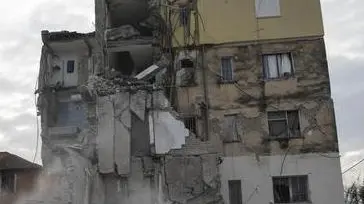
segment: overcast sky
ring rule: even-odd
[[[36,125],[34,99],[34,90],[36,78],[39,67],[39,58],[41,47],[40,31],[44,29],[53,31],[58,30],[75,30],[81,32],[92,31],[94,26],[94,9],[93,0],[19,0],[15,1],[8,1],[0,3],[0,63],[0,151],[8,151],[19,155],[32,161],[34,155],[36,142]],[[363,78],[364,74],[364,0],[322,0],[322,7],[323,11],[327,50],[331,77],[332,92],[335,104],[339,139],[342,157],[342,166],[344,170],[357,161],[364,157],[364,82]],[[364,169],[364,163],[345,175],[343,179],[355,178],[360,174],[359,169]],[[38,163],[40,158],[38,153]]]

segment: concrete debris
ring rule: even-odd
[[[105,37],[106,35],[107,40],[114,40],[125,39],[123,40],[134,38],[138,36],[140,36],[140,32],[132,26],[130,25],[124,25],[117,28],[107,29],[106,32]]]
[[[174,118],[170,112],[164,111],[152,111],[149,117],[151,117],[153,122],[152,125],[153,132],[151,132],[150,137],[155,139],[154,140],[156,154],[164,154],[168,153],[172,149],[180,149],[185,144],[185,140],[188,135],[189,137],[189,130],[185,128],[184,122],[178,120]]]
[[[188,86],[192,86],[196,85],[195,78],[195,70],[192,68],[183,68],[179,70],[178,70],[176,74],[176,82],[177,86],[183,86],[181,87]]]
[[[149,78],[153,77],[153,73],[154,74],[160,70],[162,68],[156,65],[153,65],[149,67],[137,75],[135,78],[139,80],[146,80],[151,79]]]
[[[154,91],[152,95],[152,105],[153,109],[158,110],[158,109],[161,110],[170,109],[170,104],[163,91],[161,90],[159,91]]]
[[[131,96],[130,103],[130,107],[131,111],[135,113],[139,118],[139,119],[143,121],[145,120],[145,116],[147,97],[147,92],[142,90],[138,90],[136,94],[132,94]]]
[[[97,100],[97,113],[98,119],[97,148],[99,165],[99,169],[101,173],[110,173],[114,172],[114,156],[113,152],[114,148],[114,131],[115,129],[113,105],[111,101],[111,97],[99,97]]]
[[[115,164],[117,168],[117,173],[122,176],[127,176],[130,172],[130,163],[131,149],[130,144],[131,138],[130,133],[122,123],[116,121],[115,128],[114,153],[115,163]]]

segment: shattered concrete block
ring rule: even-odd
[[[117,28],[110,29],[106,30],[106,36],[107,40],[114,40],[125,39],[129,39],[135,37],[140,36],[140,32],[133,27],[134,26],[128,25],[124,25]]]
[[[99,165],[98,163],[100,173],[110,173],[114,172],[114,156],[113,152],[114,146],[114,116],[113,105],[110,97],[99,97],[97,100],[98,131],[97,136],[97,149],[98,159]]]
[[[117,120],[115,120],[115,139],[114,148],[115,148],[114,152],[115,164],[117,168],[117,173],[122,176],[127,176],[130,172],[130,164],[131,148],[131,144],[130,146],[131,139],[129,130],[125,129],[127,128]]]
[[[183,87],[188,86],[192,86],[196,85],[195,78],[195,69],[191,68],[183,68],[178,71],[177,70],[176,77],[176,82],[177,86],[181,86]]]
[[[163,91],[161,90],[159,91],[154,91],[152,95],[152,108],[157,109],[165,109],[170,108],[170,104]]]
[[[154,138],[154,141],[156,154],[164,154],[168,152],[173,149],[180,149],[185,143],[186,138],[189,134],[189,130],[185,128],[184,122],[178,120],[174,117],[173,117],[171,113],[167,111],[151,111],[152,116],[152,123],[149,125],[153,126],[150,129],[154,132],[151,132],[151,138]]]
[[[130,110],[133,111],[143,122],[145,119],[146,101],[147,93],[147,92],[143,90],[139,90],[137,93],[131,95]]]
[[[131,128],[131,123],[130,104],[130,93],[128,92],[120,92],[115,95],[114,107],[115,115],[115,119],[122,123],[122,124],[128,128]]]

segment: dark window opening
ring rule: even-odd
[[[288,78],[292,76],[294,72],[293,67],[293,62],[292,55],[289,53],[285,53],[281,54],[275,54],[263,55],[263,62],[264,74],[266,79],[271,79]]]
[[[308,197],[308,177],[306,176],[292,176],[288,177],[274,177],[273,180],[273,187],[274,199],[275,203],[291,203],[306,202],[309,200]]]
[[[113,61],[112,68],[119,72],[123,75],[127,76],[131,76],[133,73],[135,68],[135,64],[132,57],[130,52],[126,51],[122,51],[124,52],[118,52],[113,54]]]
[[[225,57],[221,58],[221,77],[223,82],[228,82],[233,81],[233,76],[232,57]]]
[[[192,117],[184,117],[183,120],[186,128],[191,132],[195,134],[197,134],[197,128],[196,121],[196,117],[190,116]]]
[[[300,137],[300,129],[299,118],[299,114],[297,110],[292,110],[294,111],[284,111],[268,112],[268,119],[269,133],[271,137],[282,138],[291,138]]]
[[[192,60],[188,59],[183,59],[179,62],[181,63],[181,68],[194,68],[194,62]]]
[[[1,192],[14,193],[15,191],[15,183],[16,175],[13,173],[3,173],[5,174],[1,174]]]
[[[74,60],[70,60],[68,61],[67,62],[67,73],[74,73],[75,69],[75,61]]]
[[[241,181],[239,180],[230,180],[229,182],[228,180],[229,190],[229,196],[230,204],[242,204],[242,194]]]

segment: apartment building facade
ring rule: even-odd
[[[319,0],[179,0],[175,1],[153,0],[95,0],[95,32],[84,34],[73,32],[42,32],[43,45],[38,90],[38,108],[42,123],[42,160],[57,185],[49,188],[47,196],[39,201],[73,203],[197,203],[343,203],[343,190],[333,104],[330,93],[330,84],[323,35],[323,27]]]
[[[175,68],[177,73],[176,80],[179,86],[176,90],[178,112],[198,125],[191,127],[201,139],[221,142],[224,160],[220,168],[222,186],[221,191],[226,203],[296,203],[300,202],[325,203],[343,203],[341,170],[333,103],[330,93],[330,84],[324,39],[324,33],[320,3],[319,0],[300,1],[282,0],[229,0],[225,1],[213,0],[201,0],[184,4],[180,10],[171,10],[170,19],[183,22],[174,29],[176,33],[172,44],[176,49]],[[201,116],[201,103],[205,103]],[[181,18],[173,18],[174,14]]]

